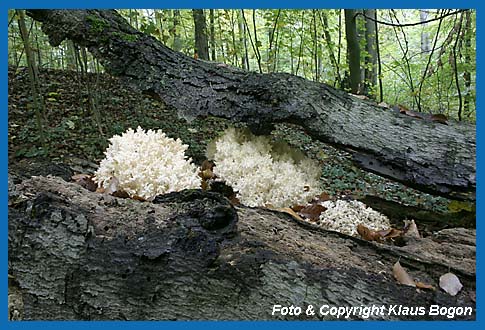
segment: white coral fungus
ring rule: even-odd
[[[357,225],[362,224],[370,229],[377,230],[381,230],[391,228],[390,223],[387,217],[367,206],[362,202],[353,200],[353,201],[338,200],[336,201],[326,201],[320,204],[326,208],[326,211],[322,212],[319,219],[319,225],[327,229],[336,231],[353,236],[357,235]]]
[[[232,187],[241,203],[252,207],[270,205],[274,207],[286,207],[298,204],[304,204],[310,200],[319,193],[319,179],[321,170],[317,162],[306,157],[300,152],[294,151],[287,145],[282,143],[276,144],[271,142],[270,137],[255,136],[246,131],[237,130],[230,128],[208,148],[208,157],[215,161],[214,173]]]
[[[135,131],[131,128],[121,135],[116,135],[109,139],[111,143],[105,153],[106,157],[101,163],[95,174],[94,179],[100,187],[107,189],[113,182],[117,182],[117,190],[123,190],[131,197],[137,196],[149,200],[160,194],[200,187],[200,179],[197,174],[199,169],[183,154],[189,146],[182,144],[180,139],[175,140],[166,136],[161,130],[156,131],[152,130],[146,131],[139,127]]]

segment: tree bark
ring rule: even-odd
[[[9,174],[9,297],[11,318],[29,320],[160,320],[209,319],[213,320],[316,319],[336,319],[318,314],[319,306],[385,306],[385,312],[371,319],[447,319],[445,315],[406,316],[388,312],[393,305],[420,306],[428,311],[431,305],[471,307],[472,314],[457,319],[475,319],[475,231],[457,228],[440,231],[431,237],[410,241],[402,247],[374,243],[325,230],[295,219],[286,214],[261,208],[234,207],[220,194],[195,190],[190,190],[158,196],[153,203],[120,198],[92,192],[56,177],[39,176],[14,184],[15,176]],[[412,276],[437,287],[439,276],[452,271],[465,287],[454,298],[440,290],[421,290],[396,283],[392,273],[393,264],[399,260]],[[274,304],[306,308],[310,304],[316,307],[318,313],[312,316],[271,315]],[[349,319],[361,319],[361,315],[351,315]]]
[[[371,19],[376,19],[376,9],[366,9],[364,11],[365,17],[371,17],[365,19],[365,34],[366,44],[365,48],[367,53],[365,59],[365,81],[364,85],[365,89],[365,95],[369,96],[374,99],[376,98],[376,90],[375,90],[377,83],[377,58],[376,35],[376,23]]]
[[[174,11],[173,9],[173,23],[172,27],[173,41],[173,50],[176,51],[181,51],[182,49],[182,41],[180,38],[179,32],[178,32],[180,20],[181,20],[180,10],[175,9]]]
[[[160,99],[177,110],[181,116],[191,118],[197,116],[214,116],[226,118],[236,122],[246,122],[255,133],[268,134],[276,123],[285,122],[300,125],[311,137],[351,151],[358,165],[362,168],[396,180],[421,190],[453,198],[474,200],[476,184],[475,171],[475,125],[447,120],[447,125],[394,112],[335,89],[325,84],[312,82],[287,74],[258,74],[196,60],[168,49],[155,39],[136,31],[115,11],[105,10],[30,10],[29,15],[43,23],[42,29],[47,34],[52,45],[56,46],[67,38],[87,47],[102,63],[108,72],[121,77],[128,85]]]
[[[215,32],[215,26],[214,13],[214,9],[210,9],[209,11],[210,23],[210,42],[211,56],[211,60],[213,61],[217,61],[216,54]]]
[[[347,46],[347,61],[349,66],[350,76],[349,75],[351,92],[355,94],[361,92],[360,55],[359,37],[358,37],[356,17],[356,10],[348,9],[344,9],[345,19],[345,27]]]
[[[201,60],[209,60],[208,40],[207,35],[207,28],[206,23],[205,14],[203,9],[193,9],[194,27],[195,48],[195,52]]]

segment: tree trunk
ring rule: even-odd
[[[217,61],[216,54],[215,32],[214,10],[214,9],[210,9],[209,11],[210,23],[210,43],[211,55],[212,61]]]
[[[320,10],[319,13],[321,23],[323,26],[324,41],[326,42],[328,54],[330,58],[331,62],[334,67],[335,71],[335,80],[333,86],[338,86],[341,88],[342,84],[340,74],[340,70],[339,65],[335,56],[333,47],[334,45],[332,41],[328,23],[327,12],[324,10]]]
[[[457,316],[458,319],[475,319],[475,231],[461,228],[443,230],[428,238],[410,240],[402,247],[375,243],[325,230],[295,219],[286,214],[261,208],[234,207],[220,194],[195,190],[190,190],[158,196],[152,203],[119,198],[92,192],[56,177],[37,176],[14,185],[15,176],[9,174],[9,310],[11,318],[29,320],[169,320],[203,319],[216,320],[337,319],[333,316],[318,314],[319,306],[384,306],[383,312],[370,317],[384,320],[447,319],[446,315],[434,316],[429,314],[413,316],[398,314],[394,305],[421,306],[428,312],[432,305],[443,307],[458,306],[470,309],[471,315]],[[393,264],[399,260],[412,277],[437,287],[440,275],[451,272],[458,276],[464,287],[454,298],[440,290],[421,290],[396,283],[392,273]],[[303,313],[299,316],[272,314],[274,304],[303,307]],[[306,306],[314,305],[317,313],[313,316],[305,315]],[[360,319],[365,317],[358,313],[348,319]]]
[[[180,16],[180,10],[173,10],[173,27],[172,25],[173,33],[173,50],[176,51],[181,51],[182,47],[182,41],[178,32],[179,25],[181,17]]]
[[[195,30],[194,34],[195,38],[195,52],[200,59],[205,60],[209,60],[208,42],[207,33],[207,29],[205,15],[204,10],[200,9],[193,9],[193,14]]]
[[[346,9],[344,10],[345,16],[345,26],[347,46],[347,61],[349,66],[350,76],[349,75],[351,92],[355,94],[360,93],[361,84],[360,63],[360,51],[359,40],[357,31],[356,16],[356,10]]]
[[[162,99],[185,117],[206,116],[210,115],[229,119],[236,122],[246,122],[255,133],[268,134],[275,123],[285,122],[300,125],[311,137],[351,151],[358,165],[363,168],[394,179],[421,190],[454,198],[474,200],[476,183],[475,172],[475,129],[474,125],[447,120],[446,125],[425,118],[421,119],[389,110],[359,99],[321,83],[316,83],[288,74],[258,74],[196,60],[168,49],[156,40],[135,30],[115,11],[93,10],[33,10],[28,13],[35,19],[43,22],[43,31],[48,34],[51,44],[57,45],[67,38],[87,47],[101,62],[109,73],[119,76],[129,85],[155,97]]]
[[[472,98],[471,78],[470,67],[472,62],[471,55],[473,51],[471,37],[472,39],[472,18],[471,11],[466,11],[465,16],[464,46],[465,60],[465,68],[463,74],[465,92],[463,106],[463,114],[469,117],[472,112],[471,106]]]
[[[423,23],[427,21],[428,17],[428,12],[425,10],[419,10],[420,16],[420,21],[422,24],[421,41],[421,51],[423,54],[423,56],[427,56],[425,55],[430,52],[431,48],[430,43],[429,32],[426,31],[427,25],[427,23]]]
[[[244,13],[242,8],[242,10],[238,11],[238,24],[239,38],[241,46],[243,49],[242,61],[241,66],[244,70],[249,71],[250,67],[249,66],[249,62],[248,51],[246,33],[246,27],[243,16]]]
[[[371,19],[376,19],[376,9],[368,9],[364,11],[366,17],[365,22],[365,29],[366,51],[367,53],[365,59],[365,85],[364,83],[365,91],[365,95],[367,95],[374,99],[376,95],[377,75],[377,59],[376,36],[376,25],[374,20]]]

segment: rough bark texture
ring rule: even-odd
[[[473,307],[473,314],[459,319],[475,319],[475,231],[461,228],[443,230],[428,238],[408,241],[404,247],[382,245],[323,230],[307,223],[297,221],[286,214],[259,208],[233,207],[226,199],[215,193],[192,190],[157,197],[153,203],[124,199],[90,192],[79,186],[56,177],[34,177],[14,185],[15,177],[9,176],[9,267],[11,316],[20,319],[144,320],[157,319],[334,319],[320,316],[271,316],[273,304],[305,307],[309,304],[319,307],[326,304],[333,306],[422,306],[428,309],[430,305]],[[454,298],[440,290],[421,290],[398,284],[392,276],[392,266],[398,259],[414,279],[437,286],[438,277],[450,271],[459,277],[464,287]],[[446,316],[408,316],[387,314],[376,319],[447,319]]]
[[[208,42],[206,20],[204,10],[200,9],[193,9],[194,27],[194,31],[195,51],[200,59],[205,60],[209,60]]]
[[[360,57],[360,46],[359,35],[357,25],[357,10],[349,9],[344,9],[345,21],[345,30],[347,46],[347,60],[350,72],[349,77],[350,86],[352,93],[361,94],[362,90],[361,72]]]
[[[53,46],[59,45],[66,38],[85,46],[101,61],[108,72],[123,78],[126,83],[146,93],[162,99],[168,104],[176,108],[180,115],[187,118],[211,115],[247,123],[254,132],[262,134],[270,131],[275,123],[282,122],[296,123],[304,128],[308,134],[314,138],[352,151],[359,166],[363,168],[394,179],[421,190],[458,199],[475,199],[475,125],[449,121],[447,125],[419,119],[393,112],[357,98],[324,84],[311,82],[288,74],[258,74],[196,60],[169,49],[153,38],[136,31],[114,10],[29,10],[28,15],[43,23],[42,28]]]

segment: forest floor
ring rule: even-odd
[[[116,134],[121,134],[129,128],[160,129],[170,137],[179,138],[188,146],[188,155],[199,165],[205,158],[205,150],[208,143],[218,136],[226,128],[231,125],[228,121],[216,118],[186,120],[178,117],[175,111],[161,103],[123,86],[117,79],[106,74],[91,74],[83,79],[75,71],[49,70],[41,70],[40,75],[42,93],[45,103],[44,119],[46,140],[45,149],[41,146],[31,94],[28,72],[25,68],[19,68],[15,73],[9,69],[8,138],[8,160],[11,167],[23,162],[33,162],[40,159],[47,159],[53,162],[63,163],[72,158],[80,159],[99,164],[109,143],[109,138]],[[279,125],[272,135],[274,139],[282,139],[291,145],[301,150],[310,157],[319,161],[322,167],[321,181],[323,190],[332,197],[345,195],[357,198],[370,195],[425,209],[442,212],[447,211],[450,204],[449,200],[423,193],[400,184],[361,170],[352,163],[351,155],[346,152],[312,139],[296,126]],[[94,102],[101,115],[101,127],[98,126],[90,106],[88,85]]]

